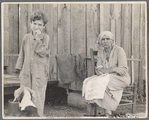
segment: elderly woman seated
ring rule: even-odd
[[[123,88],[128,86],[130,83],[130,77],[128,73],[127,61],[125,52],[123,48],[119,46],[115,45],[115,40],[114,36],[111,32],[107,31],[104,31],[99,35],[97,40],[98,48],[97,62],[96,71],[96,75],[90,77],[85,79],[83,83],[82,93],[84,93],[81,95],[85,96],[85,101],[86,101],[89,114],[89,115],[93,115],[93,104],[91,103],[95,103],[100,107],[104,108],[105,115],[107,114],[111,114],[111,111],[115,111],[117,107],[118,106],[122,96]]]

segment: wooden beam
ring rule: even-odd
[[[71,52],[70,47],[70,4],[58,4],[58,54],[66,54]]]
[[[4,10],[3,19],[4,29],[3,27],[4,33],[4,39],[3,41],[4,45],[3,43],[4,47],[4,54],[8,54],[9,52],[9,46],[10,48],[9,43],[9,4],[3,4],[3,12]],[[9,57],[5,56],[4,59],[4,64],[5,66],[9,66]]]
[[[121,24],[122,20],[122,11],[120,10],[122,10],[121,6],[123,5],[117,3],[115,4],[114,5],[114,10],[113,14],[115,14],[113,16],[115,20],[115,37],[116,45],[120,46],[121,44],[121,26],[122,22]]]
[[[23,38],[24,38],[25,34],[27,34],[28,22],[29,22],[28,19],[28,5],[26,4],[19,4],[19,51],[20,51]]]
[[[100,4],[87,4],[87,8],[86,13],[87,14],[86,21],[87,27],[86,25],[87,29],[86,32],[87,40],[87,44],[86,48],[87,56],[90,57],[90,48],[94,48],[92,49],[96,50],[98,49],[98,45],[96,44],[98,36],[100,33]],[[91,76],[92,71],[91,66],[91,61],[87,61],[87,75],[88,77]]]
[[[100,32],[106,31],[110,31],[110,21],[111,17],[110,12],[110,4],[106,4],[102,3],[104,4],[100,4]]]
[[[139,41],[140,36],[139,38],[140,34],[140,32],[139,28],[140,30],[139,26],[140,22],[139,24],[140,14],[140,4],[138,3],[136,4],[132,4],[132,41],[133,39],[132,44],[132,53],[133,57],[136,57],[134,58],[139,59],[139,55],[140,57],[139,52],[139,42],[140,40]],[[135,77],[134,75],[134,79],[137,83],[139,81],[139,77],[138,72],[139,68],[139,64],[140,63],[136,62],[134,64],[134,71]]]
[[[86,23],[86,14],[85,9],[86,11],[86,5],[84,4],[71,4],[71,54],[77,55],[80,54],[82,58],[83,57],[86,56],[86,33],[85,29],[86,31],[86,25],[85,27]],[[82,86],[84,78],[81,76],[77,76],[79,75],[75,74],[76,79],[77,80],[73,81],[72,86],[73,84],[72,88],[74,88],[76,90],[82,90],[81,86]],[[76,63],[77,63],[81,62],[79,61],[79,57],[75,57],[78,59],[76,59]],[[86,67],[86,63],[85,61],[85,65]]]

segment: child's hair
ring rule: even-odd
[[[38,11],[34,11],[32,15],[30,17],[30,22],[38,20],[43,20],[44,26],[48,21],[46,17],[43,13],[44,12]]]

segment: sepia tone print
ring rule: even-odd
[[[3,105],[2,112],[3,118],[13,118],[18,117],[22,118],[31,117],[34,119],[35,117],[54,118],[123,118],[147,118],[148,108],[147,102],[148,95],[147,91],[148,87],[147,76],[147,6],[146,2],[141,2],[90,2],[86,3],[82,2],[68,2],[52,3],[48,2],[28,3],[21,3],[13,2],[8,3],[2,2],[2,44],[3,48],[2,61],[3,76],[2,85],[2,91]],[[47,80],[45,94],[44,108],[42,116],[38,115],[38,107],[36,110],[36,103],[34,108],[28,106],[23,112],[20,108],[20,104],[22,99],[29,99],[21,97],[19,99],[20,101],[14,102],[15,94],[17,90],[30,91],[22,94],[31,96],[31,102],[33,102],[32,98],[34,95],[33,88],[22,88],[20,74],[16,72],[16,66],[18,58],[23,45],[24,37],[29,34],[32,36],[33,30],[31,26],[32,22],[30,18],[35,11],[40,11],[44,14],[48,21],[43,27],[42,34],[49,36],[48,42],[47,43],[49,47],[48,52],[48,64],[45,69],[40,66],[42,60],[39,62],[35,76],[39,76],[42,71],[46,70]],[[86,79],[97,74],[96,67],[100,60],[98,58],[100,48],[103,44],[98,41],[100,34],[105,31],[110,31],[111,35],[107,34],[108,38],[114,41],[114,46],[119,46],[115,50],[123,49],[124,53],[122,57],[124,64],[126,62],[125,66],[130,77],[130,82],[127,86],[123,86],[121,93],[117,94],[108,91],[107,95],[111,96],[107,101],[111,99],[113,95],[119,95],[119,101],[116,105],[116,110],[111,110],[110,114],[105,114],[106,108],[103,104],[101,106],[94,101],[92,104],[92,109],[88,112],[88,102],[82,95],[83,84]],[[115,61],[119,61],[119,56],[116,56],[113,62],[112,66],[116,65]],[[112,52],[109,53],[107,61],[110,61]],[[44,81],[37,83],[40,88]],[[34,19],[33,22],[44,19]],[[47,44],[40,43],[42,47]],[[116,81],[122,78],[114,78]],[[29,37],[24,39],[33,40]],[[115,103],[111,102],[112,107]],[[26,58],[30,61],[30,57]],[[127,82],[128,78],[123,82]],[[117,86],[120,86],[119,81]],[[102,61],[104,58],[104,53],[103,56]]]

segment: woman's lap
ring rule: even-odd
[[[117,106],[118,106],[121,99],[122,94],[123,90],[123,88],[127,86],[126,82],[125,84],[125,79],[127,79],[127,77],[123,77],[111,74],[110,75],[110,80],[107,86],[108,86],[108,88],[112,91],[109,91],[113,94],[113,98],[106,93],[106,91],[103,99],[99,99],[93,100],[98,106],[103,108],[108,109],[113,111],[116,110]],[[93,76],[92,76],[86,79],[87,80],[93,79],[98,76],[95,75]]]

